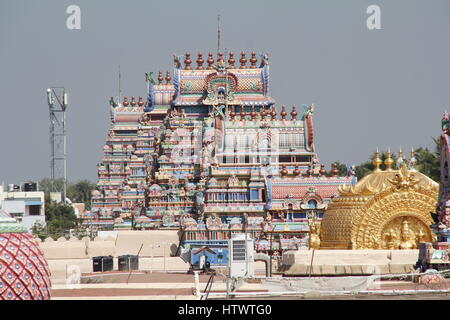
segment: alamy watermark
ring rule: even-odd
[[[66,18],[66,27],[70,30],[81,30],[81,10],[80,6],[72,4],[66,8],[66,13],[70,15]],[[371,5],[367,7],[366,14],[370,15],[368,16],[366,21],[366,25],[369,30],[381,30],[381,9],[379,5]]]
[[[69,15],[66,20],[66,27],[70,30],[80,30],[81,28],[81,10],[79,6],[77,5],[71,5],[67,7],[66,12]]]
[[[80,282],[81,284],[81,271],[79,266],[77,265],[69,265],[67,266],[66,267],[66,283],[67,289],[80,289],[81,287]]]
[[[381,8],[377,5],[369,5],[371,6],[367,7],[366,13],[369,14],[369,15],[366,21],[367,28],[370,30],[380,30],[381,28]]]

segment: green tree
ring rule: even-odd
[[[50,192],[59,192],[63,191],[64,179],[62,178],[55,179],[54,184],[54,191],[52,188],[52,182],[50,178],[44,178],[39,181],[39,190],[44,192],[46,194],[50,194]]]
[[[415,150],[415,157],[417,161],[415,169],[426,175],[435,181],[439,183],[440,177],[440,156],[438,152],[432,152],[426,148],[419,148]]]
[[[355,174],[359,182],[362,178],[372,172],[374,169],[375,168],[371,161],[367,161],[359,165],[355,166]]]
[[[331,167],[333,168],[333,164],[336,163],[338,171],[339,171],[338,176],[346,176],[347,172],[347,165],[338,161],[334,161],[336,162],[333,162]],[[329,177],[333,175],[332,174],[331,170],[325,175]]]
[[[41,223],[40,221],[36,221],[34,225],[32,227],[32,234],[38,237],[43,241],[48,237],[49,237],[49,235],[46,229]]]
[[[66,195],[72,202],[79,203],[84,203],[86,208],[90,209],[91,196],[91,192],[96,188],[96,184],[89,181],[85,179],[86,180],[81,180],[76,183],[67,182],[66,189],[67,194]],[[39,183],[39,189],[45,193],[46,197],[49,197],[50,193],[52,192],[51,179],[47,178],[43,178]],[[64,179],[60,178],[55,180],[54,187],[55,192],[61,192],[63,189]]]
[[[78,227],[74,230],[73,231],[73,235],[80,240],[84,237],[90,237],[90,233],[86,228],[81,226],[82,225],[78,225]]]
[[[91,192],[96,188],[95,184],[87,180],[82,180],[74,184],[69,184],[68,188],[67,189],[67,195],[69,199],[73,202],[80,203],[84,203],[86,208],[90,209],[91,196]]]
[[[55,239],[68,234],[70,229],[73,229],[77,227],[77,218],[74,212],[73,207],[67,204],[63,203],[57,203],[50,200],[46,205],[45,212],[46,210],[47,230],[48,234]]]

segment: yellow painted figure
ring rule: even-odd
[[[314,214],[313,218],[308,218],[308,222],[310,230],[309,237],[309,248],[312,249],[319,249],[320,247],[320,224],[317,220],[317,219]]]

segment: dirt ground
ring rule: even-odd
[[[283,296],[281,297],[269,297],[247,298],[232,298],[235,300],[450,300],[450,294],[444,293],[424,293],[422,294],[407,295],[403,294],[394,294],[390,295],[382,294],[366,294],[350,295],[334,296],[312,297]]]
[[[110,272],[101,274],[97,273],[93,274],[83,274],[82,279],[83,288],[70,289],[64,288],[57,288],[52,290],[52,297],[67,299],[78,297],[84,297],[94,299],[97,297],[107,297],[160,296],[168,296],[193,297],[194,275],[186,273],[169,273],[155,272],[153,273],[136,271],[130,274],[127,272]],[[441,285],[432,287],[413,283],[409,281],[389,280],[382,281],[379,288],[371,290],[373,294],[344,295],[338,296],[321,296],[317,293],[304,296],[287,296],[259,297],[254,298],[246,297],[241,299],[268,300],[450,300],[450,293],[420,293],[420,290],[440,289],[441,290],[450,290],[450,279],[446,279]],[[376,294],[376,290],[418,290],[418,293],[412,294],[404,294],[390,293]],[[211,276],[202,274],[199,277],[202,291]],[[147,284],[155,284],[149,288],[139,288],[138,285]],[[124,287],[108,287],[107,284],[122,284]],[[222,282],[222,277],[217,276],[215,282]],[[85,288],[90,284],[94,284],[93,288]],[[103,287],[95,286],[99,284]],[[244,290],[249,292],[254,290]],[[241,298],[232,298],[238,300]]]
[[[83,274],[81,281],[83,283],[128,283],[151,283],[180,283],[189,282],[194,283],[194,275],[185,273],[175,273],[153,272],[154,273],[146,272],[142,272],[138,271],[130,273],[126,272],[118,272],[111,272],[100,274],[99,273]],[[210,276],[204,274],[200,274],[199,277],[200,282],[207,282]]]

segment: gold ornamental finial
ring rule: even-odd
[[[391,151],[389,147],[387,153],[384,163],[386,166],[386,170],[388,171],[392,171],[392,168],[391,168],[394,161],[393,160],[391,156],[391,154],[392,156]]]
[[[375,153],[375,157],[373,161],[373,165],[375,166],[375,170],[373,171],[380,171],[380,165],[382,164],[382,160],[379,157],[379,153],[378,146]]]

